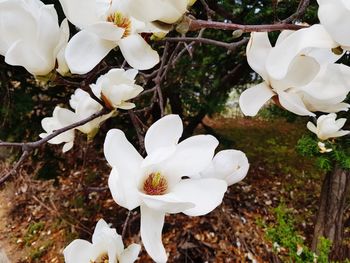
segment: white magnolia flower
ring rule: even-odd
[[[54,131],[72,124],[76,121],[74,113],[67,109],[62,108],[58,106],[56,106],[53,112],[53,116],[44,118],[41,123],[43,128],[46,132],[39,135],[42,138],[44,138],[51,134]],[[58,144],[65,143],[63,147],[63,153],[69,150],[73,147],[74,141],[74,129],[71,129],[55,137],[48,141],[49,143],[54,144]]]
[[[107,262],[112,263],[133,263],[138,257],[141,247],[139,244],[131,244],[128,248],[124,249],[123,241],[120,235],[119,236],[114,228],[110,228],[106,222],[102,219],[99,219],[92,237],[92,243],[81,239],[77,239],[73,241],[65,248],[63,252],[66,263],[103,263]]]
[[[249,65],[263,78],[264,82],[246,90],[241,94],[240,101],[240,106],[244,114],[250,116],[256,115],[260,108],[271,98],[277,94],[279,102],[284,108],[298,115],[307,115],[314,116],[313,111],[331,112],[335,112],[348,109],[349,105],[343,102],[347,95],[350,89],[350,68],[341,64],[334,64],[335,61],[339,59],[340,55],[335,55],[331,49],[337,47],[337,45],[321,25],[315,25],[309,28],[299,30],[295,32],[289,31],[283,31],[280,35],[274,48],[271,45],[267,33],[263,33],[255,32],[251,34],[251,38],[247,47],[247,57]]]
[[[248,172],[249,167],[249,163],[247,158],[245,154],[241,151],[235,150],[224,150],[217,153],[213,159],[211,165],[199,174],[203,178],[216,178],[221,179],[226,181],[229,186],[238,182],[244,179]]]
[[[328,148],[327,149],[325,143],[321,142],[318,142],[318,145],[320,153],[327,153],[332,151],[334,149]]]
[[[321,23],[336,42],[345,49],[350,50],[350,5],[349,1],[345,0],[317,0],[319,5],[318,14],[319,19]]]
[[[70,22],[82,30],[74,35],[66,47],[65,56],[68,65],[72,73],[83,74],[88,72],[94,68],[111,50],[118,46],[129,65],[140,70],[149,69],[156,65],[159,61],[159,56],[142,37],[139,33],[148,32],[145,23],[137,20],[129,15],[122,7],[120,1],[83,0],[85,1],[73,0],[59,0],[62,6],[65,14]]]
[[[126,71],[123,69],[112,69],[104,75],[100,76],[97,80],[96,84],[89,85],[96,97],[101,98],[106,104],[110,108],[131,109],[135,107],[135,103],[127,102],[131,99],[134,98],[144,90],[141,86],[135,84],[135,78],[138,73],[138,71],[134,69],[130,69]]]
[[[63,21],[59,28],[57,13],[53,5],[44,5],[40,0],[4,0],[0,2],[0,55],[5,56],[5,62],[11,65],[22,66],[29,72],[34,75],[45,75],[51,72],[55,67],[57,57],[65,46],[69,35],[69,29],[67,20]],[[62,73],[68,69],[64,67],[65,60],[58,59],[59,68],[59,72]]]
[[[336,120],[337,116],[334,112],[329,114],[320,116],[317,120],[317,126],[315,126],[312,122],[308,122],[307,124],[307,128],[312,132],[316,134],[318,138],[322,140],[326,140],[330,138],[340,137],[346,135],[350,133],[350,131],[341,130],[341,128],[345,125],[346,119],[347,118],[343,118]]]
[[[129,10],[130,14],[138,20],[150,22],[155,21],[159,21],[170,24],[177,22],[185,13],[187,10],[188,5],[192,5],[195,1],[183,0],[150,0],[146,1],[142,0],[121,0],[126,9]]]
[[[79,88],[78,88],[72,96],[69,102],[71,107],[75,110],[74,115],[74,120],[80,121],[102,110],[103,107],[98,102],[91,98],[89,94],[85,91]],[[75,128],[91,137],[95,135],[99,128],[101,123],[113,115],[113,110],[111,113],[104,115],[93,120],[83,125]]]
[[[182,212],[191,216],[197,216],[207,214],[220,204],[227,187],[226,181],[214,178],[191,179],[192,175],[198,174],[210,164],[219,141],[209,135],[197,135],[178,143],[183,131],[182,120],[176,115],[167,115],[152,125],[147,132],[145,138],[145,148],[147,152],[147,157],[143,158],[126,138],[123,132],[117,129],[110,130],[107,134],[104,146],[104,153],[108,163],[113,167],[109,179],[109,187],[114,199],[119,205],[131,210],[140,206],[141,212],[141,237],[146,250],[151,257],[157,262],[165,262],[167,257],[161,237],[165,214]]]
[[[56,106],[53,113],[53,117],[47,117],[42,120],[42,127],[46,132],[39,135],[42,139],[49,135],[54,131],[80,121],[89,117],[95,113],[99,112],[103,107],[97,102],[91,98],[89,94],[81,89],[77,89],[71,97],[70,101],[70,105],[74,110],[74,111]],[[91,138],[95,136],[102,122],[111,117],[115,113],[112,110],[111,112],[100,117],[98,117],[87,123],[83,125],[67,131],[59,135],[48,141],[49,143],[54,144],[59,144],[64,142],[63,153],[69,150],[73,147],[75,135],[74,134],[75,129],[76,129],[86,134]]]

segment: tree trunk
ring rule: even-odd
[[[339,167],[335,167],[332,171],[328,172],[325,177],[323,183],[320,198],[320,202],[316,220],[312,245],[312,249],[316,252],[320,236],[329,239],[332,243],[332,250],[331,257],[334,259],[340,259],[344,256],[342,243],[344,231],[344,213],[346,205],[346,199],[349,192],[350,184],[350,173]]]

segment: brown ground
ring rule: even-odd
[[[321,179],[318,171],[314,169],[311,161],[305,160],[296,154],[293,147],[305,128],[304,124],[290,124],[283,121],[274,122],[248,119],[220,119],[208,119],[204,122],[217,132],[223,148],[233,148],[245,151],[251,163],[251,168],[247,177],[244,181],[230,187],[225,196],[223,204],[207,216],[199,217],[190,217],[180,214],[167,216],[163,231],[163,242],[169,254],[169,262],[271,262],[274,257],[271,242],[266,239],[264,224],[275,222],[272,210],[283,200],[291,209],[296,221],[296,226],[309,243],[310,239]],[[34,156],[32,162],[28,161],[16,178],[0,191],[0,247],[4,248],[12,262],[63,262],[62,249],[72,240],[79,237],[90,241],[93,228],[99,218],[103,218],[114,226],[121,234],[128,211],[117,206],[112,199],[106,185],[109,171],[99,145],[95,146],[91,145],[80,147],[78,142],[73,151],[65,155],[60,153],[60,148],[50,145],[41,150],[50,151],[53,157],[46,165],[39,157]],[[139,211],[132,212],[126,228],[125,243],[140,242],[139,231]],[[54,180],[38,180],[33,178],[51,175],[61,175]],[[152,262],[144,251],[140,255],[140,262]]]

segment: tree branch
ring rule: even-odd
[[[161,80],[162,82],[161,76],[163,72],[164,68],[166,64],[166,60],[168,53],[169,44],[170,43],[166,42],[161,60],[161,64],[159,68],[156,76],[154,79],[155,84],[156,84],[155,88],[157,92],[159,105],[162,118],[164,115],[164,105],[163,96],[161,88]]]
[[[298,7],[297,11],[293,14],[287,18],[282,21],[282,23],[289,23],[295,20],[296,19],[300,18],[306,11],[310,3],[310,0],[301,0]]]
[[[47,142],[53,138],[67,131],[85,124],[107,113],[105,109],[103,109],[100,111],[95,113],[89,117],[84,119],[80,121],[67,126],[60,129],[56,130],[52,133],[46,137],[34,142],[26,142],[20,143],[16,142],[10,143],[12,142],[4,142],[0,141],[0,147],[17,147],[22,148],[23,153],[22,154],[20,158],[13,167],[10,172],[6,173],[5,175],[0,178],[0,185],[6,181],[10,176],[15,174],[15,173],[29,155],[30,152],[34,149],[39,147]]]
[[[169,38],[165,38],[164,41],[171,42],[190,42],[201,43],[205,44],[214,45],[225,48],[232,51],[243,44],[247,43],[249,39],[248,38],[244,38],[241,40],[237,42],[229,43],[224,42],[206,38],[198,37],[177,37],[179,38],[173,37],[167,37]]]
[[[189,27],[189,31],[196,31],[200,29],[207,28],[213,29],[228,30],[241,30],[244,32],[242,33],[251,32],[268,32],[284,30],[288,29],[289,30],[296,30],[304,28],[308,27],[307,26],[284,23],[280,23],[265,25],[246,25],[231,23],[219,22],[215,21],[197,20],[192,19],[188,18]]]

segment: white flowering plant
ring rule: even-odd
[[[59,0],[59,8],[63,10],[62,17],[57,16],[56,6],[37,0],[0,0],[0,54],[7,65],[22,67],[30,74],[34,87],[33,103],[50,102],[51,111],[41,120],[42,132],[38,134],[38,140],[27,142],[0,141],[0,147],[15,147],[22,150],[22,155],[11,171],[0,176],[0,185],[8,180],[31,154],[45,144],[62,144],[62,155],[74,150],[73,145],[79,145],[79,134],[83,133],[90,142],[98,135],[104,138],[103,149],[106,165],[109,165],[108,188],[116,204],[130,211],[140,211],[140,239],[147,254],[156,262],[165,262],[170,258],[161,238],[166,215],[180,213],[191,217],[206,215],[221,205],[228,189],[245,178],[249,171],[249,161],[245,153],[237,149],[217,149],[220,140],[211,135],[192,135],[194,130],[206,115],[205,106],[213,104],[242,80],[239,76],[242,65],[230,60],[232,71],[219,67],[214,63],[222,57],[216,56],[214,61],[204,60],[202,64],[208,66],[214,73],[223,72],[221,83],[229,88],[223,89],[213,81],[213,72],[196,72],[197,65],[191,64],[191,70],[182,74],[199,75],[203,82],[186,83],[171,72],[184,53],[194,57],[194,44],[215,45],[241,55],[240,48],[246,45],[246,57],[248,64],[255,73],[249,75],[249,82],[258,79],[259,83],[243,91],[238,101],[244,116],[255,116],[263,106],[271,100],[281,108],[297,115],[310,117],[307,127],[318,138],[306,137],[299,148],[311,147],[311,152],[324,156],[333,156],[332,160],[350,169],[347,152],[336,142],[347,139],[346,114],[350,106],[346,101],[350,90],[350,67],[340,62],[347,54],[350,44],[348,35],[350,6],[345,0],[318,0],[320,24],[301,24],[293,18],[306,10],[299,10],[283,23],[259,25],[236,24],[227,19],[222,22],[211,20],[214,12],[206,1],[172,0]],[[81,239],[73,240],[63,251],[65,262],[97,263],[116,262],[135,262],[141,249],[141,244],[132,244],[124,249],[123,238],[101,218],[95,228],[91,242]],[[204,37],[207,29],[230,30],[230,43]],[[200,110],[198,116],[186,115],[188,108],[179,106],[182,100],[191,100]],[[125,121],[126,115],[130,119],[138,146],[127,131],[115,124]],[[201,6],[200,16],[206,15],[207,20],[196,19],[190,9],[198,2]],[[276,42],[272,45],[269,36],[270,31],[280,31]],[[52,94],[53,100],[41,95],[40,89]],[[337,113],[345,117],[337,120]],[[192,85],[196,88],[192,90],[185,88]],[[328,16],[328,10],[334,11]],[[179,90],[187,90],[180,94]]]

